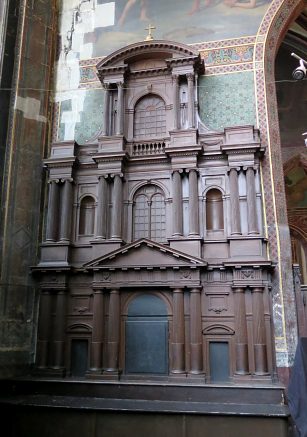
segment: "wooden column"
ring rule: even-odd
[[[257,212],[256,198],[255,179],[255,175],[253,167],[248,167],[246,171],[246,176],[247,198],[247,205],[248,227],[248,234],[254,235],[259,233],[258,225]]]
[[[114,289],[110,291],[109,305],[108,322],[108,330],[107,353],[107,367],[104,372],[111,373],[118,373],[119,355],[119,346],[120,324],[120,295],[118,289]]]
[[[71,233],[71,222],[72,200],[72,185],[73,179],[69,178],[64,180],[62,190],[61,209],[60,232],[60,241],[70,241]]]
[[[269,289],[268,285],[266,285],[264,289],[264,317],[265,329],[265,333],[267,352],[267,359],[268,371],[272,376],[274,372],[273,344],[272,327],[271,311],[271,307],[270,302],[271,301]]]
[[[173,236],[183,236],[183,215],[182,192],[182,184],[180,172],[179,170],[175,170],[173,173],[172,183],[173,181]]]
[[[238,184],[238,170],[235,168],[231,168],[229,173],[230,183],[230,193],[231,215],[231,235],[241,235],[240,211],[239,195]]]
[[[173,290],[173,321],[172,344],[172,368],[171,373],[182,374],[180,373],[185,373],[185,345],[184,312],[184,294],[183,289],[178,288]]]
[[[107,199],[108,187],[108,183],[105,176],[100,176],[98,184],[98,200],[97,204],[96,225],[96,239],[106,239],[107,223]]]
[[[111,239],[121,239],[122,233],[122,182],[121,175],[115,175],[114,178],[113,200],[112,211],[112,226]]]
[[[179,129],[179,77],[178,75],[174,75],[172,76],[173,84],[173,112],[174,128],[175,130]]]
[[[201,290],[198,288],[194,288],[190,290],[190,341],[190,374],[198,374],[203,373],[202,345],[201,315]]]
[[[64,366],[64,356],[65,336],[66,314],[67,293],[64,289],[57,292],[56,301],[56,308],[54,329],[53,352],[53,369],[62,369]]]
[[[247,335],[248,353],[248,357],[249,373],[254,374],[255,372],[254,346],[254,340],[253,317],[253,313],[252,296],[251,291],[248,287],[245,292],[245,299],[246,315]]]
[[[52,297],[52,293],[48,290],[41,290],[39,306],[38,332],[38,334],[36,364],[37,368],[44,368],[48,367],[49,361],[48,363],[49,348],[51,333],[51,319]]]
[[[198,176],[196,170],[192,169],[193,170],[189,170],[189,236],[195,236],[199,235],[199,213],[198,190]]]
[[[268,371],[267,366],[267,355],[265,339],[264,309],[263,294],[263,287],[254,287],[252,290],[253,303],[254,331],[254,345],[255,367],[255,374],[260,375],[267,374]]]
[[[248,359],[248,346],[246,317],[245,298],[245,288],[241,287],[234,287],[233,290],[234,295],[235,315],[235,331],[236,353],[236,373],[241,375],[245,375],[249,372]]]
[[[109,121],[110,113],[110,96],[109,85],[107,84],[104,85],[105,92],[104,99],[103,118],[103,126],[102,135],[105,136],[109,135],[109,129],[110,119]]]
[[[117,83],[118,95],[117,109],[116,130],[116,135],[123,135],[124,115],[124,84],[123,82],[119,82]]]
[[[189,73],[188,75],[187,73],[188,91],[188,128],[194,128],[195,126],[195,113],[194,115],[195,110],[194,106],[195,100],[194,79],[194,75],[193,73]]]
[[[102,362],[103,340],[103,336],[104,332],[103,327],[104,323],[103,318],[103,290],[94,290],[93,297],[93,323],[91,345],[91,353],[90,370],[94,372],[99,372],[102,368]]]
[[[47,214],[46,237],[46,241],[52,242],[57,241],[57,234],[59,223],[59,179],[55,180],[50,180],[49,183],[48,209]]]

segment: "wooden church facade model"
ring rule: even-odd
[[[222,133],[209,131],[201,122],[198,115],[198,74],[204,74],[204,67],[198,52],[183,44],[164,41],[149,41],[130,45],[108,56],[97,65],[98,74],[105,91],[103,130],[96,140],[84,146],[71,142],[53,143],[50,156],[44,163],[48,170],[49,194],[46,222],[46,237],[41,246],[41,261],[33,270],[41,286],[36,372],[44,375],[85,377],[104,380],[155,379],[207,382],[272,380],[275,373],[272,332],[270,287],[272,264],[267,256],[267,242],[265,238],[259,165],[265,151],[261,145],[258,131],[251,126],[228,127]]]

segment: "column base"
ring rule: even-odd
[[[102,377],[102,369],[91,369],[86,372],[86,378],[89,379],[97,380],[98,379],[100,380]]]
[[[32,374],[33,376],[44,377],[61,377],[61,378],[66,376],[66,368],[41,368],[37,367],[33,369]]]
[[[111,370],[104,370],[101,376],[104,380],[118,381],[120,378],[120,372],[117,370],[113,370],[109,369]]]

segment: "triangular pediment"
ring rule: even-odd
[[[194,268],[204,266],[207,264],[199,258],[180,252],[169,247],[146,239],[141,239],[128,245],[127,245],[108,254],[98,258],[84,265],[84,268],[97,270],[104,268],[134,269],[163,268]]]

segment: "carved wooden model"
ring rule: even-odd
[[[272,266],[268,258],[264,231],[259,164],[263,153],[258,132],[251,126],[228,127],[222,132],[211,132],[199,121],[197,97],[197,76],[204,73],[204,66],[198,53],[186,45],[165,41],[149,41],[130,45],[105,58],[96,66],[105,92],[103,131],[97,141],[82,147],[72,142],[53,143],[50,157],[45,162],[49,176],[49,195],[46,225],[46,237],[41,247],[41,262],[33,269],[40,278],[41,291],[37,356],[37,371],[49,375],[70,375],[101,379],[164,378],[207,382],[214,381],[271,379],[274,373],[271,324],[270,273]]]

